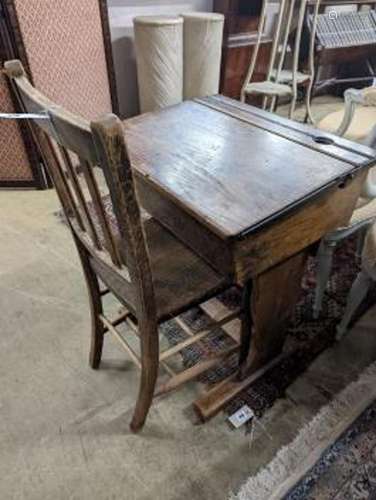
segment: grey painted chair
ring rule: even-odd
[[[362,268],[355,281],[354,282],[349,294],[345,311],[342,319],[337,328],[336,340],[340,340],[347,331],[351,319],[356,310],[367,294],[370,286],[375,279],[376,281],[376,226],[374,223],[368,230],[365,240],[364,248],[362,254]]]
[[[331,270],[333,254],[336,246],[339,242],[358,231],[358,252],[361,253],[365,232],[376,219],[376,170],[372,169],[367,178],[361,195],[348,226],[339,229],[325,236],[321,242],[317,256],[318,260],[317,277],[314,305],[314,318],[318,317],[321,311],[323,298]],[[345,100],[343,109],[327,116],[318,124],[318,128],[331,132],[349,139],[358,141],[376,149],[376,88],[372,87],[360,90],[348,89],[344,95]]]
[[[278,0],[278,9],[273,34],[273,42],[265,81],[252,81],[255,75],[260,46],[263,38],[269,8],[273,0],[263,0],[262,8],[256,42],[251,61],[241,92],[241,99],[243,103],[249,95],[263,96],[263,110],[269,106],[271,111],[275,110],[279,98],[284,97],[290,98],[290,106],[289,117],[293,118],[297,99],[298,87],[303,85],[307,87],[306,102],[308,117],[311,117],[309,103],[314,77],[314,43],[320,0],[316,0],[313,17],[308,62],[308,67],[302,71],[299,67],[299,56],[301,45],[302,31],[307,10],[308,0]],[[293,43],[289,43],[290,35],[295,31],[295,39]],[[292,59],[290,66],[287,60],[289,51]]]

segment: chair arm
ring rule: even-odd
[[[366,180],[363,185],[360,197],[363,198],[370,200],[376,198],[376,183],[372,181],[371,177],[372,176],[368,175]]]
[[[376,198],[376,184],[372,178],[370,171],[366,180],[364,184],[363,184],[361,196],[368,199],[372,199]],[[375,125],[365,141],[364,144],[376,150],[376,129],[376,123]],[[375,169],[376,168],[372,168],[371,171]],[[376,151],[375,152],[376,157]]]
[[[340,136],[344,135],[349,127],[353,118],[355,110],[357,104],[364,104],[364,99],[363,94],[361,90],[353,89],[347,89],[344,93],[344,98],[345,104],[344,115],[342,121],[340,125],[335,133]]]

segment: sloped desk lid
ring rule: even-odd
[[[376,163],[374,150],[312,128],[221,96],[215,96],[187,102],[125,121],[124,129],[132,164],[137,175],[142,175],[143,179],[220,237],[225,239],[240,238],[293,210],[303,203],[319,195],[323,190],[352,176],[358,169],[370,167]]]

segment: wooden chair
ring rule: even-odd
[[[5,64],[6,71],[27,113],[37,113],[40,118],[32,118],[32,129],[38,129],[44,140],[42,146],[48,147],[55,160],[50,166],[52,177],[80,257],[89,293],[92,319],[92,332],[90,364],[93,369],[98,369],[101,360],[104,335],[108,332],[115,337],[141,372],[140,390],[131,424],[133,432],[142,428],[150,408],[160,366],[169,377],[158,392],[165,393],[198,376],[238,350],[240,335],[234,333],[227,348],[213,354],[191,367],[179,372],[171,366],[170,359],[185,348],[203,340],[213,330],[237,319],[242,311],[236,311],[200,330],[192,331],[179,315],[194,306],[202,303],[228,287],[230,282],[214,270],[152,218],[141,218],[139,204],[135,191],[131,165],[125,144],[123,128],[118,118],[111,114],[90,123],[53,104],[30,84],[19,61],[10,61]],[[187,336],[183,341],[160,352],[158,330],[160,324],[173,318]],[[109,191],[115,223],[111,225],[103,201],[97,176],[97,166],[101,166]],[[111,319],[104,313],[102,297],[108,292],[112,293],[125,308],[118,317]],[[139,355],[117,327],[122,323],[128,325],[127,335],[137,335],[141,347]],[[83,174],[79,176],[72,160],[72,153],[78,157]],[[108,288],[101,291],[100,281]]]
[[[334,251],[338,243],[355,233],[359,231],[359,253],[361,253],[361,248],[366,230],[371,226],[376,218],[376,171],[374,167],[368,175],[358,202],[348,226],[340,228],[324,237],[320,245],[317,257],[317,281],[314,304],[314,317],[318,317],[321,311],[324,294],[329,279]],[[352,89],[346,90],[344,96],[344,106],[342,110],[330,114],[318,123],[318,128],[376,148],[376,89],[371,87],[360,90]]]
[[[241,91],[241,101],[245,103],[247,96],[263,96],[263,109],[270,105],[270,111],[274,111],[278,103],[279,98],[284,97],[290,98],[290,106],[289,117],[293,119],[298,93],[298,87],[307,86],[306,99],[306,105],[309,119],[311,115],[309,103],[314,79],[314,43],[317,17],[321,0],[316,0],[314,8],[313,23],[310,40],[308,67],[303,70],[299,67],[299,61],[303,26],[309,0],[278,0],[278,9],[273,36],[273,41],[266,79],[260,82],[253,81],[258,56],[267,18],[269,14],[268,9],[273,2],[269,0],[263,0],[256,45],[252,55],[252,59]],[[291,69],[287,68],[287,54],[290,48],[292,56]],[[295,29],[295,40],[290,45],[289,38]],[[293,14],[297,11],[297,16]]]

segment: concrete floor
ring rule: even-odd
[[[76,254],[68,230],[53,214],[59,209],[54,191],[2,191],[0,197],[0,499],[92,499],[219,500],[228,498],[229,492],[238,490],[242,482],[270,460],[281,445],[289,442],[298,431],[331,396],[342,388],[376,357],[376,336],[374,330],[376,308],[368,313],[342,343],[324,353],[297,382],[290,387],[286,398],[278,401],[263,417],[264,432],[258,425],[251,445],[243,429],[234,432],[228,426],[222,413],[205,425],[194,425],[189,405],[199,388],[194,384],[155,402],[144,430],[140,435],[131,435],[128,426],[138,385],[137,370],[108,338],[105,346],[102,369],[95,372],[88,368],[88,355],[90,322],[86,291]]]

